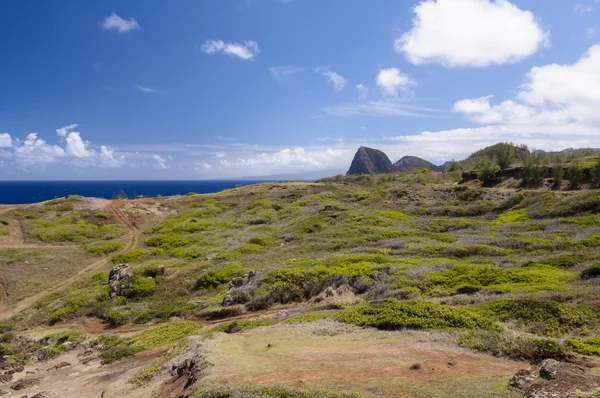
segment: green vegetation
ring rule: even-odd
[[[596,336],[583,340],[578,340],[574,339],[567,342],[568,346],[576,352],[583,355],[587,355],[596,356],[600,357],[600,336]]]
[[[125,346],[115,346],[107,349],[103,351],[100,355],[101,360],[103,364],[108,364],[134,355],[141,350],[140,348]]]
[[[128,346],[133,348],[144,349],[150,349],[159,347],[176,342],[185,337],[199,333],[199,327],[195,322],[174,321],[147,330],[136,335],[128,341]]]
[[[196,282],[196,289],[208,289],[217,287],[222,284],[228,282],[235,276],[243,271],[243,268],[241,264],[231,264],[221,269],[217,269],[209,271],[199,277]]]
[[[586,280],[600,277],[600,263],[597,263],[588,268],[583,271],[582,272],[580,276],[582,280]]]
[[[394,299],[388,299],[380,302],[363,303],[347,309],[340,311],[332,317],[340,321],[364,327],[374,327],[385,330],[418,329],[491,329],[495,328],[493,321],[470,311],[460,308],[455,308],[425,301],[401,301]]]
[[[324,397],[333,398],[361,398],[355,394],[339,394],[323,391],[307,392],[278,387],[263,387],[261,388],[223,388],[206,390],[202,390],[193,395],[193,398],[236,398],[240,397],[249,398],[320,398]]]
[[[102,242],[86,246],[89,254],[96,255],[104,255],[120,250],[124,245],[120,242]]]
[[[123,234],[123,228],[119,225],[113,224],[101,217],[96,217],[91,213],[79,213],[74,211],[69,214],[56,215],[52,217],[39,217],[34,213],[28,213],[24,216],[28,219],[25,223],[25,233],[30,237],[45,242],[65,242],[86,243],[95,241],[115,239]],[[61,213],[65,213],[64,209]]]
[[[125,253],[114,256],[110,259],[113,264],[127,263],[131,263],[135,261],[146,254],[146,251],[143,249],[135,249]]]

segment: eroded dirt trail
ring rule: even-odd
[[[0,320],[9,318],[19,312],[35,303],[45,296],[55,292],[68,286],[79,279],[92,274],[99,267],[103,266],[108,261],[105,257],[86,265],[84,265],[82,269],[71,277],[63,281],[58,285],[29,297],[11,306],[7,306],[7,297],[5,289],[0,285]],[[129,236],[128,241],[124,248],[114,253],[116,255],[129,251],[138,245],[139,241],[139,231],[120,208],[124,201],[112,201],[106,208],[114,215],[116,220],[126,228]],[[0,208],[0,214],[16,209],[25,207],[27,205],[15,205],[8,208]]]

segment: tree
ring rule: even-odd
[[[521,175],[523,184],[529,187],[533,187],[538,185],[542,183],[545,174],[547,161],[546,157],[541,154],[533,154],[524,159]]]
[[[498,170],[497,164],[491,160],[486,156],[481,156],[477,161],[475,170],[479,179],[485,181],[492,181],[497,179],[496,174]]]
[[[592,167],[590,171],[591,175],[591,182],[594,187],[600,187],[600,159],[598,159],[594,165]]]
[[[502,143],[497,145],[495,158],[500,170],[503,170],[509,168],[515,160],[515,148],[514,144],[510,143]]]
[[[581,182],[583,178],[583,170],[578,160],[574,160],[569,167],[567,173],[567,177],[571,183],[571,188],[576,189],[580,187]]]
[[[554,187],[560,187],[561,184],[565,176],[564,165],[562,164],[555,164],[552,169],[552,173],[553,183]]]

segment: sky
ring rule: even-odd
[[[501,141],[510,141],[537,149],[559,150],[571,147],[600,147],[600,0],[422,0],[220,0],[136,1],[10,0],[0,4],[0,180],[139,179],[216,179],[287,174],[330,175],[346,171],[356,150],[362,145],[384,150],[393,162],[405,155],[419,156],[437,164],[462,158],[483,147]]]

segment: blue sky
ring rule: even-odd
[[[404,155],[420,156],[437,163],[460,158],[487,144],[509,140],[536,148],[600,147],[600,4],[597,0],[577,1],[438,0],[414,1],[386,0],[218,0],[163,2],[93,2],[56,0],[51,2],[13,1],[3,3],[0,30],[0,179],[203,179],[318,172],[325,175],[345,170],[360,144],[383,149],[394,160]]]

